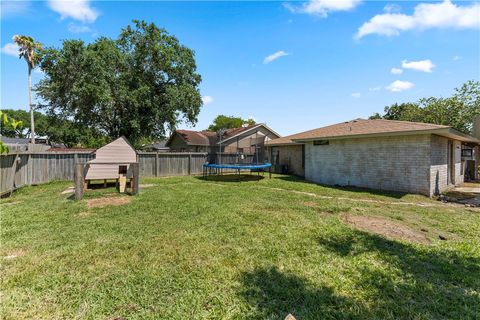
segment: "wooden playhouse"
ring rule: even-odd
[[[125,137],[123,136],[96,150],[94,159],[88,162],[85,171],[85,180],[86,188],[89,188],[90,182],[94,180],[103,180],[105,185],[108,180],[115,180],[120,192],[125,192],[128,185],[132,186],[133,173],[133,164],[138,164],[138,154]]]

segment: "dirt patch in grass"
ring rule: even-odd
[[[127,204],[131,202],[131,197],[105,197],[103,198],[91,199],[87,200],[87,207],[90,208],[99,208],[109,206],[119,206]]]
[[[87,217],[91,215],[92,213],[89,211],[85,211],[81,212],[77,215],[80,217]]]
[[[11,206],[22,203],[22,201],[13,201],[11,202],[6,202],[1,204],[1,206]]]
[[[75,187],[69,187],[63,191],[62,192],[61,194],[68,194],[75,193]]]
[[[19,249],[9,252],[6,256],[2,257],[7,260],[14,259],[20,257],[22,257],[26,255],[26,251],[23,249]]]
[[[444,197],[445,196],[452,199],[453,200],[458,200],[456,201],[471,199],[476,197],[476,194],[469,192],[451,191],[444,193]]]
[[[353,226],[358,229],[380,235],[390,239],[398,239],[416,243],[429,244],[430,240],[422,233],[402,224],[383,217],[362,216],[348,215],[343,216],[343,221]]]
[[[317,203],[312,201],[307,201],[303,203],[305,206],[312,207],[317,207]]]
[[[150,188],[156,186],[156,184],[139,184],[139,188]]]

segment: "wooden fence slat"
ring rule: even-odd
[[[86,163],[94,158],[94,154],[87,152],[38,152],[32,153],[20,151],[0,156],[0,194],[8,193],[12,185],[17,188],[27,185],[46,183],[55,180],[74,180],[75,165],[78,163]],[[203,170],[203,165],[209,157],[204,153],[185,153],[139,152],[139,169],[141,177],[167,176],[171,176],[195,174],[201,174]],[[14,164],[16,156],[18,160],[15,168]]]

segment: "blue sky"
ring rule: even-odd
[[[47,46],[59,46],[62,39],[79,38],[89,42],[100,36],[117,37],[121,28],[130,23],[132,19],[143,19],[163,27],[196,53],[198,70],[202,77],[201,92],[205,102],[194,129],[205,129],[217,114],[253,117],[259,122],[264,122],[283,135],[382,112],[384,107],[396,102],[413,101],[425,96],[449,96],[455,87],[470,79],[480,80],[480,4],[469,2],[415,2],[393,1],[389,2],[350,0],[337,1],[323,0],[300,2],[198,2],[92,1],[78,0],[74,2],[57,1],[1,2],[1,108],[28,108],[26,63],[12,55],[15,51],[11,44],[13,34],[28,34]],[[34,75],[34,82],[43,76],[38,70]],[[185,124],[181,128],[193,128]]]

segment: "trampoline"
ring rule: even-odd
[[[212,169],[215,169],[216,173],[222,174],[223,169],[234,169],[239,175],[241,170],[250,170],[250,172],[256,172],[259,174],[260,172],[264,172],[267,168],[269,173],[269,178],[271,178],[271,171],[272,163],[247,163],[225,164],[205,163],[203,166],[203,176],[206,177],[212,172]]]

